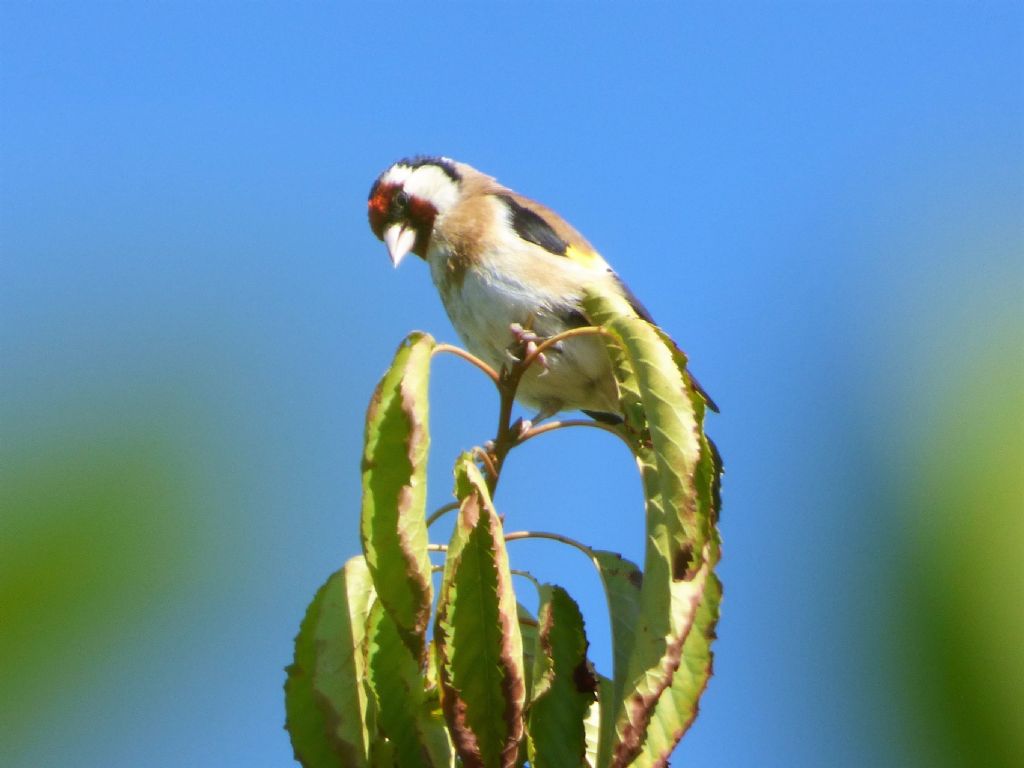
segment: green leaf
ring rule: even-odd
[[[513,767],[522,735],[525,688],[522,641],[501,523],[493,508],[484,480],[468,454],[464,454],[456,465],[456,490],[462,504],[448,550],[441,588],[434,634],[439,649],[442,704],[456,750],[466,768]]]
[[[674,748],[696,718],[699,700],[711,676],[713,657],[710,646],[714,639],[721,595],[721,585],[716,575],[710,574],[693,625],[683,645],[681,663],[673,675],[671,685],[659,699],[648,727],[643,751],[633,764],[637,768],[649,766],[665,766]]]
[[[709,570],[708,559],[717,553],[717,543],[711,535],[714,517],[711,489],[717,468],[702,431],[703,401],[697,399],[685,370],[685,356],[656,328],[638,317],[620,296],[591,294],[584,300],[589,317],[612,334],[609,349],[620,385],[620,394],[628,428],[634,432],[634,450],[641,473],[647,511],[644,577],[639,596],[639,615],[624,674],[617,668],[614,687],[616,738],[602,740],[599,765],[627,766],[639,755],[656,703],[671,683],[701,598]]]
[[[533,695],[533,672],[537,651],[539,630],[537,619],[521,603],[517,605],[517,611],[523,648],[525,691],[525,697],[527,701],[531,700]]]
[[[602,731],[605,727],[602,703],[608,703],[607,709],[614,715],[614,688],[612,680],[597,673],[598,688],[597,697],[590,707],[584,721],[586,744],[586,765],[590,768],[597,768]],[[614,720],[608,717],[607,733],[613,733]]]
[[[432,765],[456,767],[456,755],[449,736],[441,704],[440,693],[437,644],[432,640],[429,645],[426,678],[425,677],[426,688],[424,696],[424,712],[420,727],[425,739],[425,745],[430,756]]]
[[[613,678],[616,683],[608,682],[609,688],[603,695],[600,725],[600,742],[607,761],[610,757],[615,735],[614,724],[615,707],[613,703],[621,697],[639,622],[640,608],[640,595],[643,575],[638,566],[617,553],[601,550],[593,550],[593,558],[603,584],[609,611],[612,635],[613,657]]]
[[[368,705],[362,683],[365,669],[361,652],[365,622],[373,591],[363,557],[355,557],[327,580],[311,602],[296,639],[294,663],[288,667],[288,677],[285,684],[286,726],[290,733],[296,759],[306,768],[326,768],[330,766],[367,766],[368,737],[365,722],[368,712]]]
[[[601,550],[594,550],[593,555],[605,592],[610,614],[613,646],[613,662],[614,678],[620,678],[625,674],[634,639],[640,611],[640,592],[643,581],[643,575],[638,566],[618,553]]]
[[[427,457],[429,452],[428,397],[429,367],[434,341],[428,334],[412,333],[400,346],[391,366],[378,385],[367,412],[364,454],[362,465],[363,498],[361,520],[361,534],[363,549],[379,598],[396,623],[404,641],[418,660],[422,657],[432,601],[431,566],[427,550],[428,541],[425,514]]]
[[[577,605],[563,588],[544,584],[541,588],[541,602],[538,614],[539,633],[534,675],[534,689],[529,711],[528,740],[531,768],[566,768],[584,765],[586,752],[585,718],[596,697],[597,680],[586,656],[588,644],[585,634],[583,618]]]
[[[424,689],[424,676],[417,660],[401,638],[397,625],[381,603],[377,601],[371,610],[367,624],[367,683],[376,705],[379,732],[390,741],[394,750],[394,764],[403,768],[421,766],[428,768],[435,764],[427,744],[432,744],[436,751],[440,744],[436,731],[440,728],[443,737],[443,726],[438,720],[429,718],[429,706]],[[436,765],[449,765],[450,759],[444,754],[443,761]]]
[[[665,341],[655,327],[635,315],[622,299],[616,296],[601,296],[594,300],[591,313],[615,338],[629,362],[639,392],[650,440],[651,456],[656,471],[652,479],[663,504],[662,519],[648,522],[665,526],[674,579],[689,578],[700,565],[699,556],[709,530],[706,509],[703,520],[697,507],[696,490],[693,479],[701,451],[700,440],[701,430],[690,394],[692,390],[683,371],[678,366],[676,348]]]
[[[533,672],[537,651],[539,629],[537,619],[522,603],[517,603],[517,611],[523,648],[523,663],[525,687],[525,700],[530,701],[532,697]],[[526,738],[521,741],[516,763],[516,768],[522,768],[529,765],[529,757]]]

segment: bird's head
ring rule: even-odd
[[[452,160],[436,157],[417,157],[398,161],[381,174],[371,188],[368,204],[369,222],[373,233],[386,244],[391,260],[396,268],[409,251],[425,259],[436,219],[452,208],[459,200],[462,175]]]

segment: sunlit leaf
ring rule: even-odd
[[[463,454],[456,467],[456,489],[462,505],[448,551],[438,605],[435,633],[439,648],[443,707],[456,750],[466,768],[514,766],[522,734],[525,691],[522,643],[516,604],[500,520],[493,508],[482,477],[469,456]]]
[[[361,534],[364,553],[380,600],[392,616],[404,640],[417,659],[422,657],[432,598],[432,586],[425,515],[427,457],[429,449],[428,406],[429,364],[435,341],[427,334],[413,333],[399,347],[392,364],[375,391],[367,413],[364,455],[362,465],[363,496],[361,522]]]
[[[597,673],[598,688],[596,700],[591,704],[584,721],[586,745],[586,765],[590,768],[594,768],[598,765],[599,747],[602,736],[602,729],[604,728],[602,702],[613,702],[614,689],[612,680]],[[607,728],[608,733],[612,733],[613,718],[608,718],[609,724]],[[607,708],[614,714],[614,705]]]
[[[365,723],[368,705],[362,683],[365,670],[361,651],[367,614],[373,593],[368,571],[361,556],[352,559],[323,585],[308,608],[295,643],[295,660],[289,668],[286,683],[286,725],[291,736],[296,758],[306,768],[325,768],[329,766],[367,766],[368,737]]]
[[[523,647],[525,688],[527,701],[531,700],[533,693],[533,670],[537,651],[538,637],[538,620],[520,603],[517,607],[521,638]]]
[[[568,768],[585,765],[586,741],[584,721],[591,706],[596,699],[597,680],[586,655],[588,646],[582,616],[577,605],[563,588],[543,584],[541,588],[541,602],[538,614],[539,632],[534,674],[534,687],[529,709],[528,739],[531,768]]]
[[[393,744],[395,764],[404,768],[422,766],[428,768],[434,764],[428,744],[438,747],[437,733],[428,732],[444,726],[438,721],[430,718],[421,666],[401,638],[397,625],[381,603],[377,601],[371,610],[367,623],[367,681],[376,705],[378,730]],[[448,765],[447,754],[440,765]]]
[[[615,738],[602,740],[599,765],[626,766],[640,753],[656,703],[671,683],[700,601],[709,570],[708,558],[718,543],[709,543],[712,520],[710,459],[699,419],[703,414],[703,401],[697,402],[685,371],[685,358],[655,327],[638,317],[620,296],[593,294],[585,300],[588,315],[611,334],[610,350],[616,367],[627,425],[635,431],[634,450],[642,477],[647,511],[644,577],[639,596],[640,609],[624,675],[616,671],[614,697],[616,703]],[[642,413],[634,413],[638,394]]]
[[[696,718],[699,700],[711,676],[713,657],[710,646],[714,639],[721,594],[721,585],[716,576],[712,573],[708,579],[692,627],[683,645],[680,665],[673,675],[671,685],[659,698],[648,728],[642,752],[633,764],[637,768],[648,766],[664,766],[676,745]]]
[[[608,681],[608,690],[604,691],[600,717],[600,740],[605,754],[609,759],[614,741],[614,720],[616,709],[613,703],[621,697],[628,665],[632,652],[640,615],[640,594],[643,576],[638,566],[615,552],[594,550],[593,555],[605,592],[608,605],[612,635],[613,659],[613,678],[618,684]]]

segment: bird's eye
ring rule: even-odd
[[[404,190],[400,190],[392,197],[392,204],[393,210],[397,213],[402,213],[407,209],[410,199],[409,194]]]

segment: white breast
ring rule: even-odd
[[[541,252],[538,247],[524,242],[524,248],[506,248],[501,254],[489,253],[463,273],[460,285],[448,265],[449,253],[442,247],[432,248],[428,254],[432,278],[439,291],[450,320],[469,350],[497,369],[511,362],[509,350],[515,341],[510,326],[515,322],[545,338],[568,329],[567,319],[576,311],[583,286],[595,275],[567,259]],[[531,407],[552,411],[581,408],[617,413],[617,391],[603,343],[595,337],[582,337],[565,343],[560,350],[546,355],[550,368],[545,372],[534,366],[520,385],[519,399]]]

